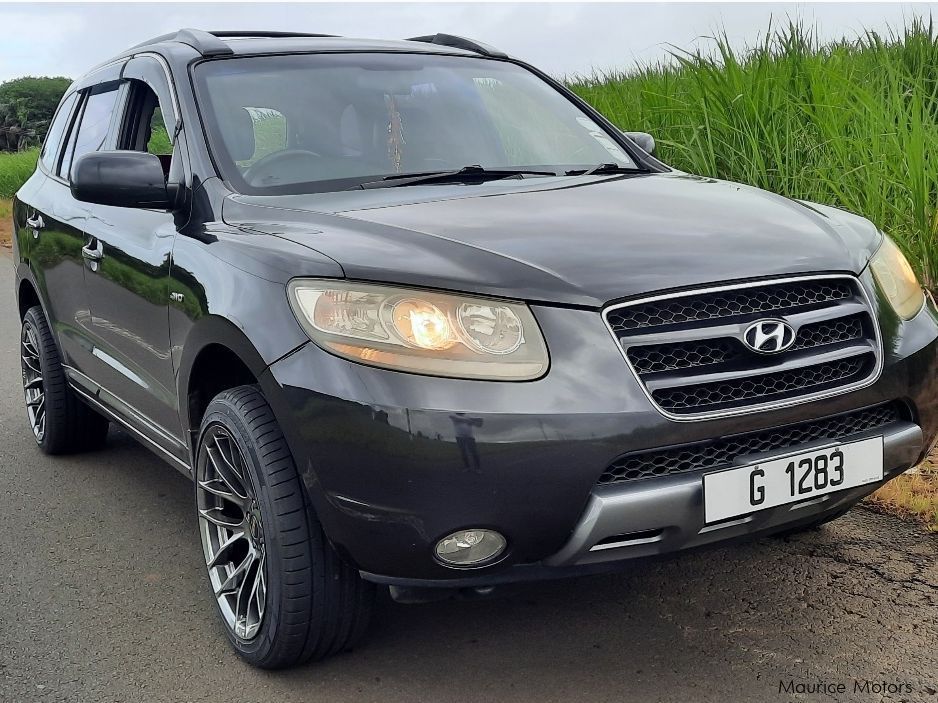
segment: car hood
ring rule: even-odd
[[[336,260],[348,278],[464,291],[534,301],[590,306],[653,292],[741,279],[811,272],[860,272],[879,243],[880,234],[868,220],[832,208],[796,201],[745,185],[676,173],[654,175],[574,178],[536,178],[471,185],[432,185],[291,196],[229,196],[222,213],[228,224],[291,239]]]

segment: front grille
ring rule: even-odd
[[[752,313],[763,313],[785,309],[790,309],[847,299],[853,294],[849,283],[843,280],[810,281],[776,284],[705,293],[692,296],[668,298],[616,309],[607,315],[610,324],[616,333],[660,326],[730,317]]]
[[[863,313],[843,318],[805,326],[799,330],[795,343],[792,347],[792,351],[857,339],[863,337]]]
[[[900,403],[894,402],[824,419],[664,449],[628,454],[618,458],[604,472],[597,483],[603,485],[696,471],[730,468],[738,459],[749,455],[792,448],[819,440],[846,440],[859,433],[883,427],[906,418],[908,413]]]
[[[729,338],[717,338],[696,341],[666,344],[635,346],[628,349],[628,359],[639,374],[644,374],[735,361],[748,352],[740,340]],[[863,336],[863,314],[806,325],[799,329],[795,344],[791,347],[793,351],[858,339]]]
[[[849,275],[812,279],[798,279],[765,284],[728,286],[714,290],[685,293],[610,307],[604,312],[608,324],[650,399],[666,414],[690,419],[752,410],[775,403],[800,401],[857,387],[871,381],[878,370],[879,342],[870,308],[858,281]],[[743,343],[744,330],[755,321],[784,319],[796,332],[792,347],[778,354],[760,354]]]
[[[752,377],[723,382],[671,388],[654,392],[653,397],[660,407],[672,411],[680,411],[705,407],[723,406],[755,398],[769,400],[775,397],[825,388],[840,384],[846,379],[852,379],[861,374],[865,365],[873,363],[872,353],[784,372],[757,375]]]

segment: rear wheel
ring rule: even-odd
[[[41,308],[35,305],[27,311],[22,322],[21,335],[21,366],[26,408],[30,427],[38,445],[46,454],[62,454],[99,448],[105,443],[109,423],[107,419],[82,402],[68,386],[56,343]]]
[[[374,598],[374,586],[362,580],[356,570],[343,562],[327,540],[308,502],[291,454],[271,411],[258,386],[243,386],[220,393],[208,406],[201,427],[196,466],[196,496],[201,540],[214,598],[231,644],[240,655],[253,665],[266,668],[283,668],[352,648],[366,632]]]

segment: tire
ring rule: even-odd
[[[101,448],[106,440],[109,421],[79,399],[68,385],[57,346],[41,307],[35,306],[27,311],[23,319],[21,331],[21,363],[27,415],[36,442],[43,452],[52,455],[71,453]]]
[[[200,532],[212,593],[229,640],[238,654],[254,666],[270,669],[289,667],[351,649],[363,638],[370,620],[375,596],[375,586],[360,579],[358,571],[343,561],[329,543],[309,503],[292,456],[273,413],[257,386],[243,386],[222,392],[210,402],[201,425],[197,457],[195,490]],[[235,541],[234,535],[240,531],[244,535]]]

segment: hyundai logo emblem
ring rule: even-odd
[[[778,353],[789,349],[795,341],[795,332],[789,324],[781,320],[760,320],[747,327],[743,335],[743,340],[746,346],[759,353],[768,354]]]

